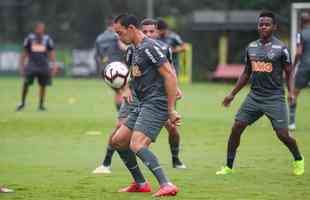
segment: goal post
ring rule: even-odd
[[[291,8],[291,48],[292,58],[294,58],[296,50],[296,43],[297,33],[301,31],[301,23],[300,16],[303,11],[310,11],[310,3],[292,3]]]

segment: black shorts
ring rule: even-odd
[[[298,89],[302,89],[308,86],[308,85],[310,81],[310,69],[299,68],[296,74],[295,79],[295,87]]]
[[[29,71],[25,73],[24,82],[24,83],[28,85],[32,85],[34,81],[35,78],[37,78],[39,86],[47,86],[51,85],[52,82],[50,73],[48,72],[50,71]]]

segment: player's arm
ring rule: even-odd
[[[285,77],[286,77],[288,93],[288,102],[290,103],[294,102],[295,99],[293,90],[294,88],[294,75],[293,70],[294,72],[292,65],[287,63],[288,64],[284,64]]]
[[[171,68],[175,74],[177,78],[177,75],[175,67],[173,64],[172,52],[172,48],[170,47],[168,47],[167,54],[167,58],[171,66]],[[177,86],[177,94],[176,98],[179,99],[181,99],[183,95],[183,93],[179,86]]]
[[[175,110],[175,105],[177,90],[177,81],[176,74],[173,72],[172,67],[168,61],[164,63],[158,68],[159,72],[164,79],[165,89],[167,94],[168,104],[168,108],[169,118],[172,123],[176,125],[179,125],[180,123],[180,117],[176,111]]]
[[[289,51],[287,47],[284,47],[282,51],[282,61],[284,68],[283,68],[284,70],[287,83],[288,95],[288,101],[289,103],[293,103],[295,99],[294,96],[294,91],[293,93],[294,87],[294,70],[291,64],[291,59]]]
[[[52,67],[51,74],[54,75],[57,73],[59,68],[56,62],[56,55],[54,43],[52,39],[50,38],[49,37],[47,45],[49,60],[51,63]]]
[[[21,54],[20,58],[20,62],[19,64],[20,68],[20,72],[23,77],[25,73],[25,64],[27,59],[29,55],[26,49],[24,49]]]
[[[180,36],[178,35],[176,35],[175,38],[175,43],[178,45],[174,48],[172,48],[172,52],[174,53],[178,53],[186,51],[188,48],[187,44],[183,42]]]
[[[49,55],[49,59],[51,63],[52,67],[52,72],[51,70],[52,75],[55,75],[58,71],[58,66],[56,62],[56,53],[54,49],[52,50],[50,50]]]
[[[95,42],[94,49],[95,50],[94,57],[96,64],[97,68],[99,68],[101,64],[101,61],[99,49],[98,38],[97,39]]]
[[[225,107],[228,107],[233,100],[235,96],[248,82],[250,78],[252,72],[250,60],[249,60],[247,51],[246,50],[245,63],[245,67],[235,86],[231,92],[225,97],[222,103]]]
[[[298,32],[297,39],[297,44],[295,56],[293,64],[293,71],[294,71],[296,66],[300,60],[301,57],[303,52],[303,44],[302,35],[299,33]]]

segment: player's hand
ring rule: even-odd
[[[288,97],[288,101],[289,105],[294,104],[296,100],[294,94],[293,93],[289,93],[287,99]]]
[[[173,111],[169,113],[169,119],[173,127],[174,126],[180,126],[181,124],[181,117],[178,113],[177,111]]]
[[[130,104],[132,103],[133,99],[132,93],[129,87],[126,87],[122,89],[121,92],[122,97]]]
[[[176,96],[177,100],[181,99],[183,97],[183,93],[180,88],[177,88],[177,92]]]
[[[234,95],[230,94],[228,95],[224,98],[224,99],[222,103],[223,106],[228,107],[229,107],[234,98]]]
[[[51,74],[53,76],[54,76],[58,73],[59,69],[59,67],[57,63],[54,63],[52,67]]]

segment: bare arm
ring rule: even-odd
[[[248,83],[251,74],[250,72],[246,70],[246,67],[243,72],[239,78],[235,86],[231,92],[230,93],[230,94],[225,97],[222,103],[225,107],[228,107],[234,98],[237,93]]]
[[[19,63],[20,68],[20,72],[23,77],[25,70],[25,64],[27,57],[28,59],[28,54],[26,50],[23,50],[20,57],[20,65]]]
[[[58,66],[56,62],[56,55],[55,50],[51,50],[49,53],[49,59],[52,64],[52,75],[55,75],[56,74],[58,70]]]
[[[161,65],[159,69],[159,73],[164,77],[166,93],[167,93],[168,101],[168,109],[169,113],[174,111],[175,102],[176,98],[177,86],[177,79],[175,74],[172,69],[171,64],[170,66],[169,62],[165,62],[165,63]]]
[[[159,71],[159,72],[164,78],[166,93],[167,93],[168,105],[169,118],[173,125],[178,125],[180,124],[180,117],[176,111],[175,110],[175,105],[177,90],[177,79],[175,74],[172,69],[172,67],[169,63],[168,61],[166,62],[160,66]]]
[[[288,95],[288,101],[289,103],[293,103],[295,99],[294,96],[294,91],[293,93],[294,86],[294,82],[293,69],[292,65],[288,64],[285,64],[284,67],[285,75],[287,83]]]
[[[178,53],[183,52],[187,50],[188,46],[186,43],[182,43],[181,45],[174,48],[172,48],[172,52],[174,53]]]

